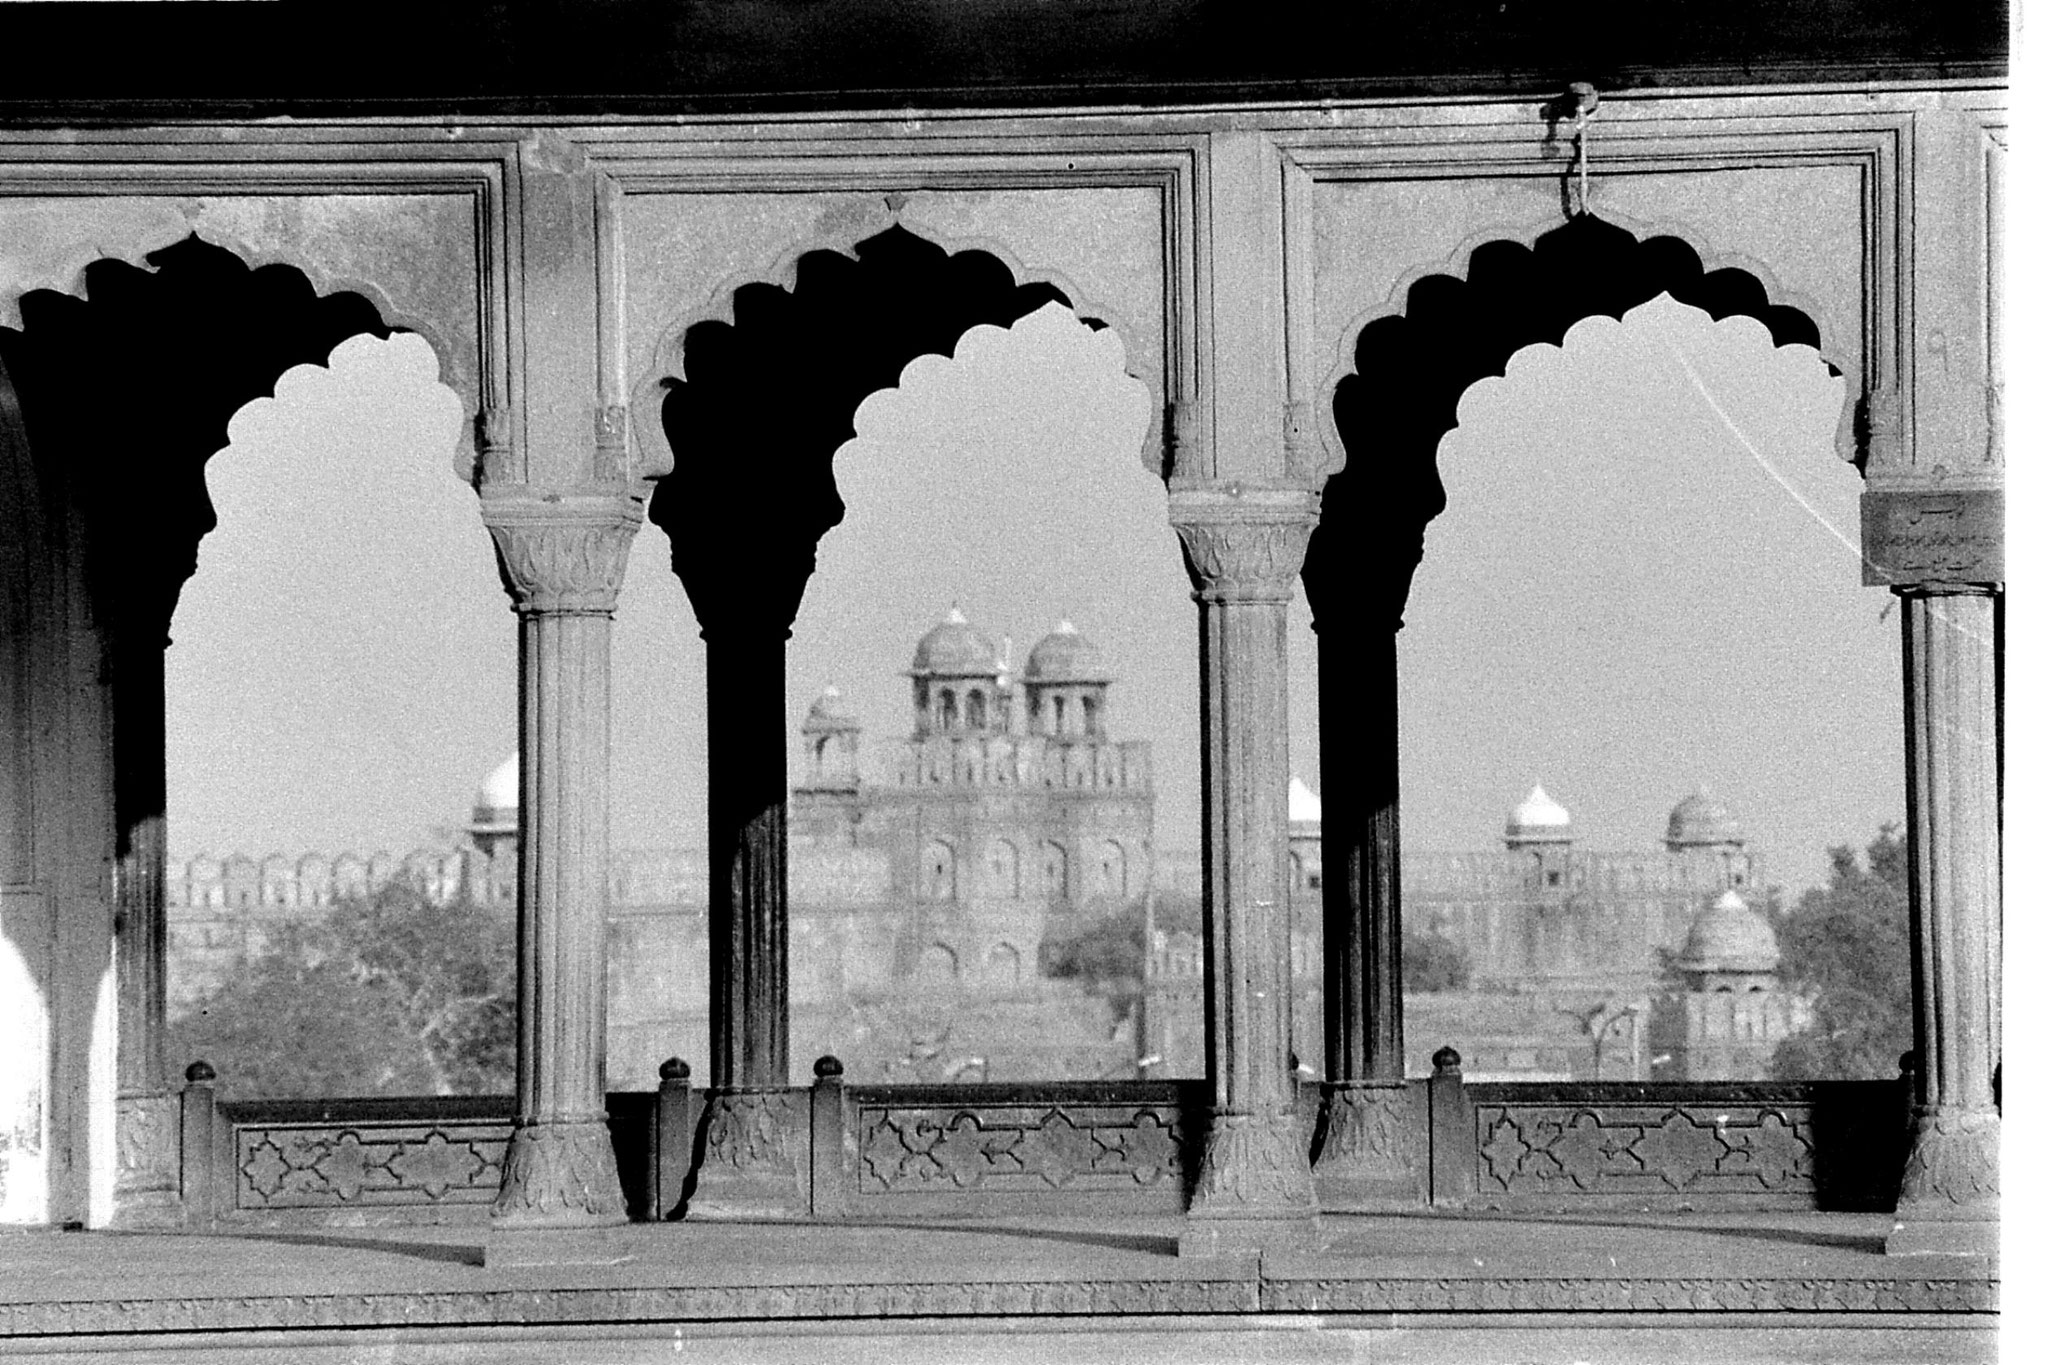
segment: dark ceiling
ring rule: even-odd
[[[1580,79],[1606,90],[1681,86],[2005,78],[2008,47],[2007,7],[1999,0],[1369,0],[1313,6],[1192,0],[613,0],[335,5],[287,1],[264,4],[0,4],[0,119],[12,123],[297,115],[646,115],[840,109],[1143,105],[1445,95],[1544,96]]]

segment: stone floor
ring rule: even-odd
[[[830,1225],[738,1223],[635,1226],[593,1235],[501,1237],[477,1227],[255,1230],[192,1235],[34,1232],[0,1236],[0,1352],[50,1360],[115,1351],[136,1359],[287,1359],[319,1362],[485,1360],[931,1361],[952,1360],[1282,1361],[1962,1361],[1994,1358],[1998,1280],[1980,1261],[1884,1257],[1885,1215],[1532,1216],[1420,1214],[1324,1217],[1324,1251],[1195,1259],[1175,1255],[1178,1220],[1168,1218]]]

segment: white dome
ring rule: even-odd
[[[1511,813],[1507,825],[1506,833],[1509,842],[1552,841],[1568,840],[1570,836],[1570,817],[1566,810],[1537,784]]]
[[[956,603],[949,611],[945,619],[920,639],[915,651],[910,676],[992,677],[1001,671],[995,645],[971,624]]]
[[[1730,889],[1699,913],[1692,924],[1677,964],[1681,970],[1762,973],[1774,972],[1780,961],[1780,952],[1774,931],[1763,917],[1752,910],[1738,893]]]
[[[1291,777],[1288,790],[1288,818],[1291,823],[1320,823],[1322,819],[1322,806],[1319,796],[1298,777]]]
[[[476,805],[479,810],[516,810],[520,804],[520,774],[518,754],[515,752],[491,772],[477,792]]]

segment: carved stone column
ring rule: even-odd
[[[774,1217],[799,1215],[807,1211],[808,1112],[789,1088],[789,980],[786,705],[786,643],[816,552],[795,544],[781,546],[746,574],[684,575],[684,555],[676,558],[706,641],[710,864],[710,1071],[702,1155],[687,1207],[691,1217]]]
[[[1903,610],[1909,884],[1916,1044],[1919,1056],[1910,1145],[1888,1252],[1997,1253],[2000,1118],[1993,1081],[2000,1056],[2001,851],[2000,842],[2000,611],[1992,588],[1929,587],[1899,589]]]
[[[167,1082],[165,1067],[167,922],[164,736],[166,619],[125,623],[113,647],[110,698],[116,832],[114,877],[117,1008],[116,1175],[113,1224],[122,1227],[169,1227],[179,1224],[178,1101]]]
[[[517,488],[483,493],[484,511],[520,621],[521,799],[517,1115],[492,1218],[499,1227],[584,1227],[621,1223],[627,1217],[604,1109],[611,620],[641,505],[623,492],[601,490],[546,495]]]
[[[1229,487],[1173,490],[1169,513],[1183,544],[1199,607],[1204,799],[1204,885],[1209,1078],[1213,1098],[1181,1253],[1313,1244],[1317,1230],[1315,1197],[1293,1101],[1290,1066],[1291,972],[1286,806],[1288,776],[1286,609],[1317,516],[1318,496],[1302,489]]]
[[[99,646],[105,743],[100,757],[110,772],[114,850],[112,881],[116,1007],[115,1068],[115,1172],[112,1225],[127,1228],[160,1228],[180,1225],[178,1100],[169,1083],[164,1058],[167,980],[165,670],[169,628],[183,585],[196,569],[196,538],[167,531],[129,553],[89,561],[93,628]]]
[[[1325,1209],[1411,1206],[1426,1200],[1426,1134],[1416,1095],[1406,1084],[1403,1025],[1399,845],[1398,604],[1390,610],[1378,598],[1383,585],[1304,578],[1315,614],[1321,695],[1328,700],[1319,719],[1323,804],[1324,881],[1322,910],[1325,982],[1325,1071],[1323,1130],[1313,1163],[1318,1200]]]

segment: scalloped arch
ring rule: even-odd
[[[475,419],[486,403],[481,354],[449,335],[449,322],[405,305],[379,281],[332,269],[315,258],[280,250],[265,250],[214,223],[199,227],[187,219],[182,232],[143,232],[96,241],[89,252],[65,252],[46,261],[30,262],[30,268],[9,280],[7,289],[0,293],[0,330],[22,330],[26,325],[21,312],[24,299],[45,291],[87,301],[89,269],[104,262],[118,262],[151,273],[154,254],[192,239],[234,253],[253,271],[279,265],[305,276],[319,298],[353,293],[368,301],[389,333],[411,332],[424,338],[437,359],[440,382],[457,394],[463,406],[463,422],[450,460],[455,473],[465,484],[473,483],[476,461]]]
[[[1457,404],[1473,383],[1504,374],[1510,358],[1530,344],[1560,345],[1574,323],[1601,314],[1618,319],[1664,292],[1718,321],[1739,314],[1762,323],[1776,346],[1803,345],[1821,351],[1821,331],[1805,311],[1773,301],[1759,276],[1735,265],[1710,269],[1692,245],[1671,234],[1642,238],[1616,223],[1583,214],[1527,243],[1495,238],[1471,250],[1462,275],[1432,272],[1407,284],[1402,311],[1367,320],[1355,332],[1352,369],[1334,384],[1328,413],[1348,458],[1325,485],[1322,520],[1310,543],[1302,578],[1317,611],[1334,606],[1337,583],[1353,594],[1362,575],[1397,620],[1422,553],[1423,529],[1446,505],[1435,457],[1443,437],[1457,425]]]
[[[733,566],[727,545],[736,527],[755,548],[760,591],[787,604],[792,618],[820,538],[845,515],[831,467],[834,454],[855,436],[854,414],[868,395],[897,385],[906,366],[923,355],[951,356],[961,336],[977,325],[1009,326],[1049,302],[1074,307],[1071,295],[1049,280],[1019,280],[1011,265],[986,248],[951,250],[896,223],[845,250],[811,247],[777,270],[788,282],[755,279],[730,291],[730,316],[700,316],[661,348],[669,370],[643,390],[643,422],[650,406],[674,464],[650,500],[650,519],[669,533],[674,564],[702,621],[717,613]],[[1109,326],[1101,317],[1081,317],[1094,330]]]
[[[393,331],[371,301],[354,292],[319,294],[304,271],[286,262],[256,265],[195,235],[145,253],[143,265],[103,257],[83,269],[83,295],[34,290],[20,297],[21,330],[0,329],[0,348],[20,399],[33,457],[52,488],[73,480],[92,495],[78,499],[90,542],[102,551],[89,557],[94,594],[107,611],[141,629],[161,630],[195,564],[198,542],[216,523],[204,480],[204,464],[228,444],[228,423],[247,402],[273,394],[278,377],[297,364],[325,365],[339,343],[360,333],[385,338]]]

